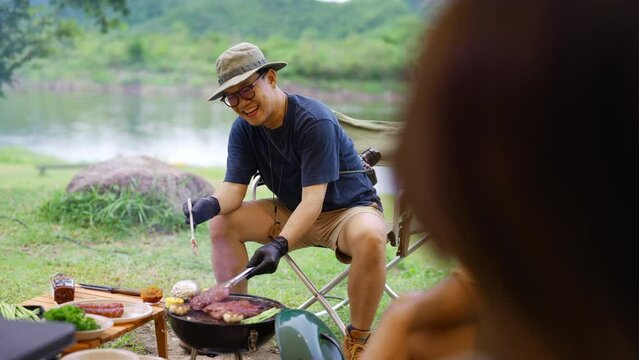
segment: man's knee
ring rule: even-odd
[[[379,232],[369,228],[368,231],[364,231],[353,234],[349,242],[352,254],[351,255],[353,259],[361,257],[372,263],[383,262],[385,261],[385,255],[386,237],[379,233]]]
[[[385,225],[382,219],[372,214],[360,214],[351,219],[344,230],[343,234],[343,238],[338,241],[338,248],[354,258],[360,256],[364,256],[371,259],[377,259],[381,257],[385,257],[385,246],[386,242]]]
[[[227,215],[219,215],[210,220],[209,226],[211,241],[215,242],[226,237],[227,230],[229,224]]]
[[[264,209],[255,202],[245,202],[237,209],[227,214],[217,216],[211,219],[209,227],[210,231],[211,240],[214,244],[221,241],[224,242],[229,241],[229,239],[243,242],[247,240],[261,242],[266,241],[269,231],[273,224],[272,218],[268,212],[264,211]]]

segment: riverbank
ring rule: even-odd
[[[115,81],[107,83],[101,83],[89,80],[77,79],[38,80],[26,78],[18,78],[9,90],[9,97],[11,92],[17,92],[33,90],[42,90],[65,93],[84,92],[109,93],[120,93],[145,96],[154,95],[171,95],[190,96],[205,99],[212,93],[215,87],[214,80],[205,86],[185,85],[165,85],[147,84],[140,82],[125,82]],[[357,90],[358,83],[350,82],[342,86],[338,83],[313,85],[306,82],[300,82],[281,80],[280,86],[286,93],[294,93],[312,97],[325,102],[354,102],[358,103],[379,102],[395,105],[399,104],[405,97],[401,86],[397,84],[387,85],[377,83],[374,90]],[[371,89],[370,84],[362,83],[361,89]]]

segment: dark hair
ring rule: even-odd
[[[489,298],[499,298],[535,330],[544,329],[539,338],[557,351],[556,356],[577,359],[630,358],[639,354],[638,307],[639,282],[634,278],[636,257],[629,247],[639,239],[639,182],[636,169],[639,163],[639,41],[638,2],[627,0],[565,2],[553,0],[527,1],[492,0],[484,1],[456,0],[425,40],[423,53],[418,62],[410,100],[405,116],[406,126],[399,149],[398,173],[418,218],[430,228],[440,245],[456,254],[477,279],[479,291]]]

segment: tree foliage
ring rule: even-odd
[[[20,72],[20,76],[37,80],[68,79],[85,79],[100,83],[111,83],[163,85],[208,85],[215,79],[214,66],[216,57],[229,46],[241,41],[249,41],[258,44],[269,58],[288,61],[285,78],[300,82],[339,86],[340,82],[365,82],[376,83],[380,86],[404,79],[406,70],[417,53],[417,41],[428,21],[432,9],[446,0],[353,0],[343,3],[330,3],[313,0],[246,0],[238,1],[216,0],[139,0],[126,2],[130,14],[120,18],[122,25],[113,29],[109,20],[116,14],[126,14],[124,0],[103,0],[94,2],[78,0],[49,0],[48,5],[65,4],[68,10],[63,14],[83,28],[90,26],[82,35],[74,38],[73,46],[43,60],[33,61]],[[95,25],[104,30],[111,27],[110,33],[105,36],[94,30]]]
[[[344,38],[352,34],[363,34],[401,17],[406,17],[416,21],[421,18],[416,6],[408,0],[353,0],[343,3],[328,3],[315,0],[246,0],[238,1],[216,0],[191,0],[187,1],[167,0],[137,0],[130,3],[131,14],[127,21],[132,29],[157,32],[170,32],[168,25],[177,22],[184,22],[191,33],[197,36],[214,33],[266,39],[275,36],[288,39],[300,39],[305,31],[312,30],[322,39],[331,40]]]
[[[3,86],[12,83],[15,71],[31,60],[44,57],[52,53],[59,42],[67,40],[76,34],[79,30],[74,21],[64,16],[65,11],[79,11],[94,20],[100,31],[105,32],[117,23],[118,16],[128,14],[126,0],[94,0],[90,1],[76,0],[52,0],[48,2],[32,2],[28,0],[1,0],[0,5],[0,96],[3,95]]]

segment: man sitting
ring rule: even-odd
[[[241,43],[228,49],[218,57],[216,64],[219,86],[207,100],[219,99],[237,114],[229,136],[227,166],[224,182],[213,195],[195,200],[192,211],[195,224],[210,221],[214,273],[218,282],[228,280],[248,266],[255,267],[248,277],[275,272],[281,257],[288,252],[308,246],[321,246],[335,250],[336,257],[342,262],[352,264],[348,282],[348,295],[350,299],[351,323],[344,341],[344,352],[348,359],[358,358],[370,334],[371,325],[385,285],[385,226],[380,199],[364,170],[361,159],[333,113],[326,105],[312,98],[283,92],[277,85],[278,71],[288,64],[280,61],[270,63],[256,45]],[[274,198],[243,202],[251,178],[258,170],[269,189],[274,193]],[[256,241],[265,245],[257,249],[249,262],[245,241]],[[233,288],[233,292],[245,293],[248,285],[244,282]],[[189,211],[185,205],[185,214],[188,220]]]

